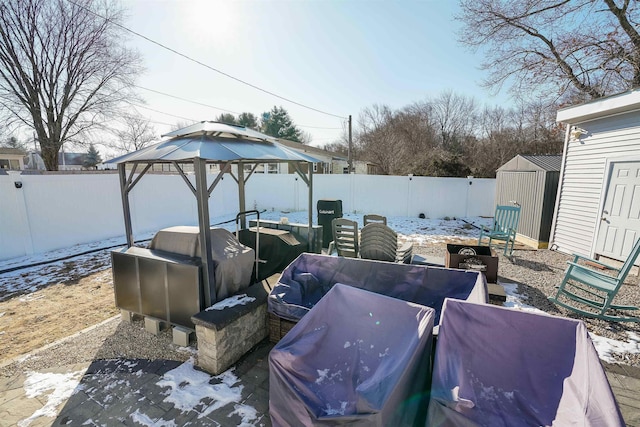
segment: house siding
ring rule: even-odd
[[[607,160],[640,154],[640,111],[631,112],[584,122],[570,123],[588,131],[586,136],[581,137],[579,141],[568,140],[564,162],[564,167],[552,241],[559,251],[567,253],[574,253],[587,256],[593,256],[593,244],[599,219],[599,212],[602,196],[606,190],[606,169]]]

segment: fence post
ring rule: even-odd
[[[26,201],[25,192],[28,191],[28,185],[25,185],[24,178],[19,174],[14,172],[9,174],[13,182],[16,204],[15,204],[19,220],[20,220],[18,226],[20,231],[20,235],[23,236],[23,243],[25,255],[33,255],[34,253],[32,232],[30,225],[28,211]]]
[[[412,185],[413,178],[413,174],[408,174],[407,189],[406,210],[406,217],[410,217],[411,207],[411,203],[413,198],[412,195],[413,186]]]
[[[469,216],[469,199],[472,193],[473,177],[474,176],[467,176],[467,184],[465,206],[465,217],[468,218]]]

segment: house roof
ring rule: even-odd
[[[539,170],[555,172],[560,172],[562,160],[562,155],[518,155],[500,167],[497,171],[524,171]]]
[[[21,155],[23,156],[27,154],[24,150],[18,148],[0,147],[0,154],[11,155]]]
[[[298,142],[280,139],[279,142],[284,145],[297,151],[314,155],[325,156],[330,157],[335,160],[348,160],[348,158],[342,154],[304,144]]]
[[[623,93],[600,98],[586,103],[560,109],[557,113],[556,121],[571,124],[575,124],[608,116],[640,109],[640,89],[635,89]]]
[[[162,135],[170,138],[140,150],[112,159],[105,163],[149,162],[162,163],[189,161],[199,158],[212,162],[243,161],[252,162],[285,162],[290,161],[319,162],[315,158],[287,147],[277,139],[245,127],[215,122],[205,121]]]

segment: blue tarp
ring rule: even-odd
[[[365,426],[412,426],[427,404],[424,393],[429,383],[430,358],[435,311],[430,308],[337,283],[315,306],[272,350],[269,357],[270,374],[269,409],[273,426],[330,425],[343,424]]]
[[[483,274],[476,272],[350,258],[336,257],[305,253],[296,258],[283,272],[277,284],[270,293],[268,300],[268,308],[270,312],[282,318],[294,321],[301,319],[336,283],[340,283],[430,307],[435,309],[435,324],[439,323],[441,306],[446,297],[486,303],[488,296],[486,280]]]
[[[563,426],[568,425],[591,426],[624,426],[623,421],[600,361],[583,322],[569,319],[493,306],[446,299],[436,349],[428,417],[425,426]]]

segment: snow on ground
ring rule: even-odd
[[[471,217],[467,218],[427,219],[396,216],[388,216],[387,225],[405,238],[417,244],[440,243],[452,238],[478,238],[479,232],[478,226],[491,226],[492,218]],[[282,218],[287,218],[289,223],[295,223],[308,224],[308,212],[268,212],[260,213],[260,219],[279,221]],[[358,221],[359,227],[363,227],[363,214],[353,214],[345,213],[343,217],[350,220]],[[314,212],[314,223],[317,223],[317,217]]]
[[[44,406],[34,412],[31,416],[18,422],[18,427],[27,427],[35,420],[40,417],[57,417],[57,407],[62,403],[69,399],[78,385],[84,371],[78,371],[71,373],[64,374],[52,373],[27,372],[27,377],[24,383],[24,387],[27,398],[36,398],[40,396],[47,395],[47,400]]]
[[[91,243],[83,244],[39,254],[0,261],[0,302],[13,297],[30,293],[49,285],[79,279],[93,273],[110,268],[110,252],[123,247],[126,243],[124,235]],[[452,237],[461,238],[473,238],[478,236],[478,229],[473,226],[490,225],[492,219],[475,217],[463,219],[426,219],[402,217],[388,217],[388,225],[404,238],[418,244],[438,243]],[[285,216],[290,222],[306,224],[308,220],[307,212],[296,212],[264,211],[259,218],[278,221]],[[236,228],[234,214],[211,218],[211,224],[233,232]],[[140,241],[139,245],[146,246],[156,232],[149,232],[136,235],[136,241]],[[358,221],[362,228],[363,214],[344,214],[345,218]],[[60,260],[42,265],[34,265],[53,260]],[[21,268],[14,271],[1,273],[12,268]],[[314,223],[317,223],[317,217],[314,212]]]
[[[601,360],[611,363],[619,363],[612,355],[615,353],[622,354],[629,353],[640,354],[640,336],[633,332],[627,332],[628,338],[628,342],[615,340],[597,335],[590,332],[588,333]],[[507,296],[506,301],[503,305],[506,307],[539,314],[549,315],[549,314],[532,306],[525,303],[527,297],[517,292],[518,285],[514,283],[501,283],[505,290]]]
[[[43,253],[0,261],[0,302],[16,296],[30,293],[49,285],[76,280],[91,274],[111,268],[110,252],[124,246],[126,241],[123,236],[85,244],[79,244],[68,248],[64,248]],[[149,239],[153,234],[147,233],[137,237],[141,239]],[[4,272],[2,271],[18,268],[17,270]],[[59,261],[49,262],[53,260]]]
[[[506,295],[506,301],[502,304],[506,307],[539,314],[547,314],[547,313],[537,308],[527,304],[523,301],[527,299],[526,296],[518,293],[517,291],[518,285],[514,283],[499,283],[504,287]]]
[[[633,332],[627,332],[629,342],[619,341],[596,335],[592,333],[589,334],[594,345],[599,355],[600,359],[610,363],[620,363],[612,356],[614,352],[619,354],[632,353],[636,354],[640,353],[640,336]]]
[[[213,377],[206,373],[195,369],[193,365],[193,360],[191,359],[165,374],[156,384],[162,388],[168,387],[164,401],[173,404],[175,408],[183,412],[195,411],[199,413],[198,418],[204,417],[216,410],[228,404],[236,404],[233,412],[241,416],[243,425],[253,425],[258,418],[257,410],[247,405],[239,405],[242,398],[243,385],[239,384],[239,381],[231,369],[217,376]],[[210,383],[213,379],[214,384]]]

